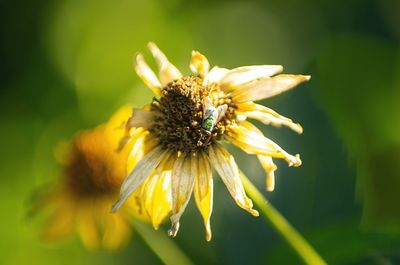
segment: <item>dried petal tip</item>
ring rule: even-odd
[[[267,178],[267,182],[266,189],[268,192],[273,192],[275,188],[275,183],[272,184],[271,182],[272,180],[275,181],[273,178]]]
[[[254,216],[257,217],[259,216],[259,212],[257,210],[253,209],[248,209],[247,211]]]
[[[299,134],[302,134],[304,130],[302,126],[298,123],[294,124],[293,123],[290,127],[292,130]]]
[[[286,157],[286,160],[289,165],[290,168],[292,166],[297,167],[301,166],[302,162],[300,158],[300,156],[301,155],[297,154],[294,156],[290,156]]]
[[[248,212],[252,215],[256,217],[258,217],[259,216],[259,212],[251,207],[253,207],[253,204],[251,200],[247,198],[246,204],[244,205],[239,205],[240,207]]]
[[[211,241],[212,237],[211,226],[209,221],[206,225],[206,240],[207,242]]]
[[[251,200],[247,198],[246,202],[244,203],[246,204],[242,204],[235,198],[236,201],[239,206],[240,207],[248,212],[252,215],[256,217],[259,216],[259,212],[251,207],[253,207],[252,201]]]
[[[178,222],[173,222],[170,229],[168,231],[168,235],[172,237],[176,237],[177,234],[179,230],[180,223]]]

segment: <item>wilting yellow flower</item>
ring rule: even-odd
[[[55,190],[43,196],[40,201],[40,206],[50,210],[51,214],[43,231],[44,240],[59,239],[76,230],[85,246],[89,248],[103,247],[109,249],[114,249],[127,242],[131,233],[129,221],[131,214],[140,219],[146,219],[146,215],[140,213],[140,208],[137,201],[137,196],[140,192],[140,189],[130,198],[118,214],[110,214],[110,206],[118,197],[118,190],[126,174],[126,162],[132,146],[131,143],[117,153],[120,138],[124,135],[124,130],[121,126],[128,119],[131,112],[131,107],[124,107],[111,118],[108,123],[91,130],[87,130],[79,133],[73,138],[72,142],[63,147],[60,156],[62,166],[62,179]],[[134,166],[135,160],[130,159],[130,165]],[[134,157],[138,158],[141,152],[136,152]]]
[[[164,184],[172,187],[172,210],[170,235],[175,237],[179,228],[179,222],[193,191],[197,206],[202,215],[206,229],[206,239],[211,240],[210,217],[212,212],[213,188],[212,167],[217,171],[238,206],[257,216],[258,212],[252,208],[252,202],[246,195],[239,174],[239,169],[233,157],[220,142],[225,140],[239,147],[247,153],[256,155],[267,174],[267,190],[273,190],[275,165],[271,158],[281,158],[286,160],[290,166],[301,166],[300,156],[290,155],[274,142],[267,138],[253,125],[246,118],[256,119],[266,124],[271,124],[278,127],[287,126],[300,134],[302,130],[300,125],[268,108],[253,102],[274,96],[292,88],[302,82],[309,80],[311,76],[282,74],[275,75],[283,70],[282,66],[272,65],[243,66],[231,70],[223,68],[214,67],[209,71],[209,63],[205,56],[196,51],[192,52],[190,68],[195,75],[183,76],[154,43],[149,43],[148,47],[155,59],[159,68],[159,79],[145,62],[142,55],[138,54],[135,59],[135,71],[156,96],[153,101],[142,109],[134,109],[131,117],[126,126],[133,142],[138,138],[137,134],[128,130],[141,128],[140,134],[146,133],[146,139],[137,145],[146,145],[148,151],[127,177],[121,187],[120,198],[113,208],[115,212],[140,186],[148,193],[144,198],[149,204],[163,208],[157,202],[163,195],[154,190],[152,186]],[[158,212],[154,209],[148,213],[152,218]],[[162,209],[163,216],[169,209]],[[152,183],[149,187],[148,182]]]

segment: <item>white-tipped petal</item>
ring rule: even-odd
[[[276,171],[277,167],[273,162],[272,158],[267,156],[257,155],[257,157],[266,173],[266,187],[267,191],[273,191],[275,187],[275,176],[274,172]]]
[[[182,77],[182,75],[178,69],[171,63],[169,61],[163,52],[152,42],[150,42],[149,44],[148,42],[148,47],[155,59],[159,68],[159,76],[161,83],[162,87],[166,86],[169,83],[173,81]]]
[[[170,217],[171,223],[171,227],[169,231],[168,230],[168,235],[175,237],[179,229],[179,222],[182,215],[190,199],[190,197],[193,191],[195,176],[197,173],[197,157],[192,157],[189,155],[183,155],[175,160],[174,166],[172,172],[171,180],[172,186],[172,211],[173,215]]]
[[[114,204],[112,208],[112,212],[116,212],[128,198],[143,182],[150,174],[160,163],[168,152],[163,151],[161,147],[156,147],[147,154],[140,160],[132,171],[125,179],[121,186],[120,193],[120,197],[118,201]]]
[[[212,215],[213,201],[213,184],[212,173],[210,163],[208,159],[205,155],[201,154],[200,153],[198,163],[198,172],[196,176],[194,190],[194,195],[197,206],[203,218],[204,223],[206,230],[206,240],[210,242],[212,235],[210,221],[211,213]]]
[[[264,78],[253,81],[242,85],[236,89],[232,91],[232,99],[235,103],[239,103],[249,101],[255,101],[260,100],[274,96],[286,91],[305,81],[309,80],[311,76],[299,75],[291,75],[283,74],[268,78]]]
[[[303,129],[301,125],[297,123],[295,123],[290,119],[279,114],[273,110],[264,106],[250,102],[246,102],[238,104],[237,103],[237,107],[239,115],[243,115],[249,118],[256,119],[268,125],[270,124],[276,127],[280,127],[285,126],[291,129],[299,134],[303,133]]]
[[[204,55],[197,51],[192,51],[192,55],[190,63],[190,68],[193,73],[197,74],[202,78],[203,78],[208,74],[210,65],[207,59]]]
[[[239,174],[239,170],[235,161],[233,157],[223,146],[219,144],[215,144],[214,146],[210,147],[209,151],[210,159],[211,163],[218,173],[226,186],[231,195],[234,199],[238,206],[242,208],[250,213],[255,216],[259,215],[257,211],[252,208],[253,206],[252,202],[245,193]]]
[[[207,85],[214,84],[218,83],[223,76],[230,71],[228,70],[230,69],[223,68],[217,67],[219,66],[214,66],[205,77],[203,81],[203,85]]]
[[[274,157],[275,158],[282,158],[286,160],[289,166],[293,166],[297,167],[301,165],[301,161],[299,155],[294,156],[289,154],[278,145],[271,140],[267,138],[258,130],[254,130],[249,126],[255,126],[250,123],[246,121],[242,121],[240,125],[233,126],[229,129],[227,139],[234,144],[249,154],[254,154]],[[248,126],[244,125],[248,124]]]
[[[138,75],[148,87],[152,90],[155,95],[160,96],[161,94],[161,84],[160,82],[154,73],[146,63],[143,57],[139,52],[135,57],[135,70]]]
[[[253,66],[246,66],[235,68],[231,70],[227,73],[224,76],[218,83],[221,89],[222,89],[226,92],[232,91],[237,87],[244,84],[257,79],[269,77],[276,74],[282,72],[283,68],[281,65],[255,65]]]

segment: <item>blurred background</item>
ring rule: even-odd
[[[273,193],[264,192],[273,205],[292,223],[330,264],[400,264],[400,2],[396,0],[359,0],[217,1],[149,0],[145,1],[65,0],[55,1],[1,0],[0,5],[1,36],[0,53],[0,139],[1,143],[0,188],[0,264],[162,264],[139,235],[135,234],[127,247],[115,252],[85,250],[76,235],[55,244],[45,244],[38,239],[41,223],[25,217],[34,191],[58,179],[60,169],[54,158],[54,147],[61,141],[70,139],[78,129],[89,128],[106,121],[119,106],[128,103],[141,108],[153,96],[133,71],[132,59],[135,52],[144,51],[147,41],[155,41],[177,67],[187,74],[191,49],[197,49],[207,56],[211,64],[230,68],[243,65],[262,64],[283,64],[286,73],[312,74],[311,81],[291,91],[262,103],[302,124],[305,130],[303,135],[297,135],[285,128],[278,129],[258,124],[267,135],[291,153],[300,153],[303,161],[301,168],[290,168],[278,160],[277,185]],[[256,219],[235,206],[222,182],[216,182],[212,222],[213,241],[206,243],[202,221],[192,201],[183,217],[180,233],[175,241],[196,264],[302,264],[296,255],[262,217]],[[233,149],[240,167],[260,189],[264,190],[264,173],[256,160]]]

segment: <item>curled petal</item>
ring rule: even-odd
[[[251,123],[244,121],[240,125],[229,127],[227,139],[250,155],[253,154],[268,156],[285,159],[289,165],[297,167],[301,165],[301,161],[299,155],[294,156],[289,154],[278,145],[269,139],[265,137],[261,134],[259,130],[256,131],[248,126],[244,126]]]
[[[178,69],[172,64],[169,61],[163,52],[152,42],[151,42],[147,44],[150,51],[156,60],[157,64],[159,68],[159,76],[161,83],[163,87],[167,85],[169,83],[173,81],[182,77],[182,75]]]
[[[267,156],[259,155],[257,155],[257,157],[266,173],[266,187],[267,191],[273,191],[275,187],[275,175],[274,173],[277,168],[277,167],[273,162],[272,158]]]
[[[253,66],[244,66],[232,69],[224,75],[218,83],[220,87],[224,92],[228,92],[233,90],[237,87],[244,84],[255,80],[261,78],[266,78],[281,72],[284,68],[280,65],[255,65]]]
[[[198,162],[198,173],[195,180],[194,193],[196,204],[203,218],[206,229],[206,240],[210,241],[212,236],[210,222],[210,218],[212,213],[213,203],[213,184],[212,173],[210,163],[208,159],[205,155],[200,154]]]
[[[178,157],[174,164],[172,172],[171,180],[172,184],[172,212],[174,214],[170,217],[171,223],[171,227],[168,232],[169,236],[175,237],[179,229],[179,225],[180,218],[184,211],[190,199],[190,197],[193,191],[194,184],[194,180],[197,173],[197,157],[192,157],[189,155],[183,155],[180,157]]]
[[[214,66],[210,71],[205,77],[203,81],[203,85],[209,85],[218,83],[223,76],[230,71],[228,70],[230,69],[223,68],[217,67],[219,66]]]
[[[301,125],[297,123],[295,123],[290,119],[279,114],[273,110],[264,106],[250,102],[245,102],[243,103],[237,104],[238,114],[243,115],[249,118],[256,119],[268,125],[270,124],[276,127],[286,126],[299,134],[303,133],[303,129]]]
[[[255,101],[260,100],[274,96],[286,91],[305,81],[309,80],[311,76],[299,75],[289,75],[283,74],[268,78],[264,78],[256,80],[252,82],[247,83],[240,86],[236,89],[232,91],[232,98],[235,103],[239,103],[249,101]]]
[[[128,198],[143,182],[154,169],[158,166],[165,156],[166,156],[167,152],[162,150],[161,147],[156,147],[143,157],[137,164],[133,170],[125,179],[121,186],[120,197],[118,201],[114,204],[112,208],[112,212],[116,212]]]
[[[200,77],[203,78],[208,74],[210,65],[206,57],[202,54],[197,51],[192,51],[192,55],[190,64],[190,68],[193,73],[195,73],[199,74]]]
[[[137,127],[147,127],[151,126],[154,120],[154,114],[148,110],[137,108],[133,108],[131,117],[128,120],[126,124],[126,128],[129,129]]]
[[[259,215],[256,210],[252,209],[253,205],[252,201],[246,196],[239,174],[239,170],[235,161],[233,157],[221,144],[216,144],[211,147],[209,152],[210,160],[213,166],[216,170],[220,176],[237,205],[250,213],[255,216]]]
[[[146,63],[142,55],[138,53],[135,57],[135,70],[138,75],[148,87],[152,90],[155,95],[160,96],[161,94],[161,84],[160,82],[154,73]]]

